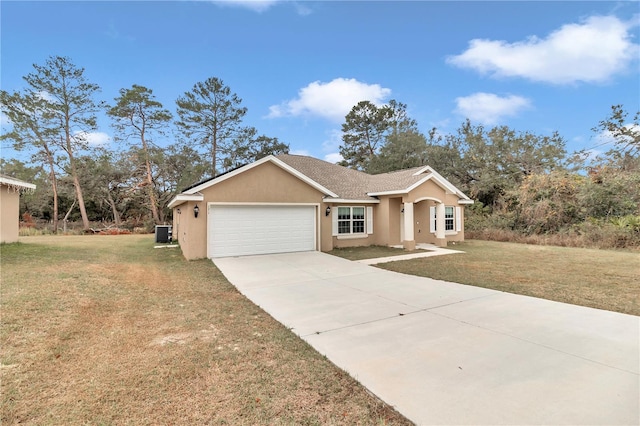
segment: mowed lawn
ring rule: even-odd
[[[354,380],[241,295],[225,279],[210,260],[185,262],[178,248],[153,249],[153,236],[118,236],[24,237],[22,243],[1,246],[1,293],[0,362],[2,406],[0,424],[217,424],[240,425],[282,424],[301,425],[350,424],[411,424],[404,418],[374,397]]]
[[[640,253],[629,251],[616,251],[531,245],[475,240],[471,240],[448,248],[461,250],[465,253],[386,263],[375,266],[398,272],[466,284],[595,308],[636,315],[640,315]]]

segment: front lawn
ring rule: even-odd
[[[153,249],[152,235],[24,237],[21,244],[1,245],[1,285],[0,362],[2,407],[0,424],[218,424],[241,425],[278,424],[411,424],[403,417],[368,393],[363,387],[239,293],[209,260],[185,262],[178,248]]]
[[[636,315],[640,315],[640,254],[636,252],[531,245],[475,240],[456,244],[455,249],[467,253],[384,263],[375,266],[393,271],[493,289],[595,308]]]

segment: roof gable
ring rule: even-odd
[[[185,194],[195,194],[205,189],[229,179],[230,179],[239,174],[261,165],[265,163],[270,162],[291,174],[326,195],[332,197],[338,197],[338,195],[299,171],[287,164],[272,155],[270,155],[255,162],[238,168],[203,182],[195,185],[183,192]]]
[[[448,193],[454,194],[460,198],[459,203],[464,204],[474,203],[465,194],[429,166],[424,166],[376,175],[372,175],[308,156],[284,154],[276,156],[269,155],[255,162],[230,171],[226,173],[192,186],[184,191],[181,195],[197,195],[203,190],[263,164],[269,162],[277,166],[316,189],[325,195],[327,199],[336,202],[364,202],[375,203],[379,202],[377,197],[382,195],[405,194],[431,180]],[[170,203],[175,205],[174,201],[178,201],[179,196]]]

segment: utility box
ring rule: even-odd
[[[155,225],[155,243],[170,243],[172,240],[172,225]]]

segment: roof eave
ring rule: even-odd
[[[393,190],[389,191],[373,192],[368,192],[367,195],[373,197],[379,196],[394,195],[403,195],[408,193],[408,190]]]
[[[25,189],[35,190],[37,185],[29,183],[16,179],[10,177],[6,177],[2,176],[4,177],[0,177],[0,184],[2,184],[13,187],[17,187]]]
[[[199,193],[197,194],[179,194],[174,197],[168,204],[168,208],[173,209],[173,208],[190,201],[200,202],[204,201],[204,196]]]
[[[352,199],[332,198],[325,198],[324,201],[325,203],[348,204],[379,204],[381,200],[375,199]]]

